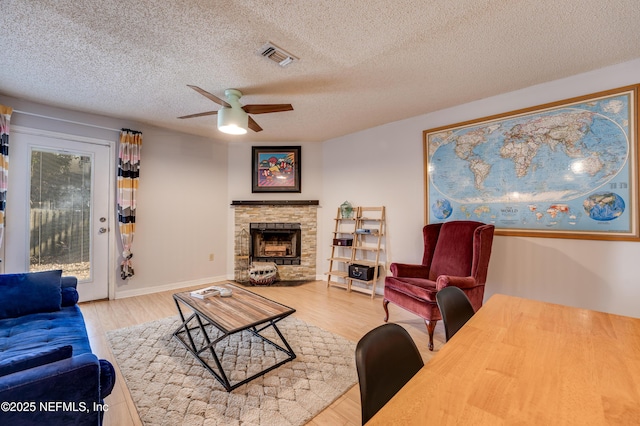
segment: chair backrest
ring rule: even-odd
[[[429,266],[429,279],[435,281],[439,275],[459,276],[463,277],[472,276],[477,280],[479,285],[485,284],[493,237],[494,226],[474,221],[453,221],[443,223],[426,225],[423,230],[425,250],[422,264]]]
[[[409,333],[402,327],[394,323],[386,323],[370,331],[360,339],[356,346],[355,356],[360,388],[363,425],[389,401],[424,365],[421,355]]]
[[[444,288],[436,293],[436,299],[444,324],[446,339],[447,342],[475,313],[473,306],[463,290],[454,286]]]

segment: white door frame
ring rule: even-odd
[[[115,254],[116,245],[115,236],[117,229],[115,221],[115,157],[116,141],[92,138],[63,133],[12,125],[10,134],[17,133],[63,140],[67,141],[87,143],[109,147],[109,158],[108,175],[109,183],[108,198],[108,211],[107,226],[111,231],[107,233],[108,243],[108,260],[107,264],[108,272],[107,284],[108,288],[108,299],[115,299],[115,279],[116,261],[117,257]],[[9,253],[5,253],[5,272],[23,272],[29,269],[28,258],[23,258],[21,262],[12,257],[6,258]],[[4,244],[6,247],[9,240],[17,241],[20,237],[15,235],[10,236],[9,227],[5,227],[5,233]],[[12,179],[11,174],[11,138],[9,156],[10,160],[9,171],[9,180],[8,197],[10,197],[9,193],[13,191],[11,183]],[[25,244],[28,248],[28,234],[25,238],[27,242],[19,245]],[[8,202],[6,213],[10,211],[11,207]],[[23,196],[28,200],[27,194]],[[7,219],[11,222],[11,217]]]

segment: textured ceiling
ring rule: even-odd
[[[353,132],[640,57],[640,7],[637,0],[450,0],[434,1],[345,0],[325,1],[291,0],[178,0],[0,0],[0,34],[1,40],[0,93],[46,104],[133,120],[222,140],[270,141],[321,141]],[[232,137],[216,131],[215,116],[178,120],[178,116],[219,109],[218,105],[186,87],[194,84],[222,98],[226,88],[237,88],[244,93],[241,104],[292,103],[294,111],[252,116],[265,131]],[[284,69],[257,52],[269,40],[301,59]]]

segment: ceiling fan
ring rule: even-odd
[[[223,107],[219,110],[199,113],[178,117],[180,119],[190,118],[213,115],[218,115],[218,129],[223,132],[233,134],[242,134],[246,133],[248,128],[258,133],[263,130],[249,114],[259,114],[294,110],[291,104],[264,104],[242,105],[238,102],[243,93],[236,89],[229,89],[225,90],[226,101],[221,99],[210,93],[194,85],[186,85],[189,87]]]

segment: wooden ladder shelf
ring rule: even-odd
[[[325,272],[327,276],[327,287],[334,286],[345,289],[349,292],[353,291],[370,294],[373,299],[376,294],[377,282],[384,277],[381,268],[385,268],[380,262],[380,254],[384,249],[383,243],[386,231],[385,220],[385,206],[379,207],[356,207],[353,217],[342,217],[341,208],[337,210],[333,234],[331,255],[329,259],[329,271]],[[374,271],[372,278],[366,277],[357,277],[356,272],[365,271],[370,268]]]

